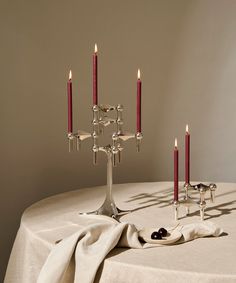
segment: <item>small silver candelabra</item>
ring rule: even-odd
[[[178,220],[178,210],[180,206],[184,206],[186,210],[186,215],[188,215],[190,211],[190,207],[198,205],[200,212],[200,218],[203,222],[204,218],[204,214],[206,206],[205,196],[207,192],[210,192],[210,198],[211,202],[214,202],[215,198],[215,191],[217,187],[216,184],[212,183],[208,185],[200,183],[195,185],[192,185],[188,183],[185,183],[184,186],[185,194],[183,200],[179,201],[174,201],[173,203],[175,216],[175,220]],[[194,198],[189,194],[193,192],[198,192],[200,196],[198,199]]]
[[[116,106],[108,105],[93,105],[92,109],[93,113],[93,121],[92,119],[93,132],[91,133],[79,130],[78,133],[68,133],[69,152],[73,150],[75,146],[79,152],[81,145],[82,141],[88,138],[92,138],[93,142],[92,153],[93,151],[93,161],[94,165],[97,165],[98,157],[98,152],[104,152],[107,156],[107,181],[106,194],[105,199],[101,207],[94,211],[81,214],[97,214],[106,215],[111,217],[115,217],[121,214],[128,212],[120,209],[117,207],[113,198],[112,185],[113,184],[112,173],[113,168],[119,163],[121,163],[121,156],[123,148],[123,143],[128,140],[132,138],[136,138],[136,143],[137,151],[140,152],[140,147],[141,141],[143,136],[141,132],[133,133],[124,132],[122,127],[123,125],[123,120],[122,115],[123,111],[123,107],[120,103]],[[116,131],[112,135],[112,143],[105,146],[99,146],[99,138],[104,132],[104,128],[112,124],[116,124]],[[112,111],[116,111],[116,118],[112,118],[108,117],[108,113]]]

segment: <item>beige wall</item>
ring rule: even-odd
[[[1,91],[0,95],[1,151],[1,186],[0,209],[1,233],[0,237],[1,267],[3,274],[12,244],[24,209],[32,203],[47,196],[87,186],[105,184],[105,157],[101,156],[100,166],[93,167],[89,141],[84,144],[81,153],[68,154],[66,138],[66,81],[69,68],[73,69],[74,87],[74,110],[75,126],[88,131],[91,127],[91,55],[94,43],[98,42],[99,52],[99,81],[100,101],[108,103],[123,103],[125,107],[126,130],[135,130],[135,84],[137,67],[141,67],[143,83],[143,126],[144,140],[141,154],[137,154],[133,142],[128,142],[124,154],[123,164],[115,170],[114,177],[116,182],[172,180],[172,149],[175,135],[178,137],[181,151],[181,179],[183,175],[183,149],[185,124],[189,123],[192,136],[192,180],[236,181],[235,171],[236,159],[235,109],[236,99],[236,0],[188,0],[110,1],[106,0],[92,1],[34,1],[30,0],[14,1],[2,0],[0,4],[1,56],[0,65]]]

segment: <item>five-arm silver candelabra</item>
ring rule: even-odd
[[[216,184],[212,183],[208,185],[203,184],[201,183],[194,185],[189,184],[185,183],[184,186],[185,194],[183,200],[178,201],[174,201],[173,206],[174,204],[175,220],[178,220],[178,210],[180,206],[184,206],[186,210],[186,215],[188,215],[190,210],[190,207],[198,205],[199,207],[201,220],[204,220],[204,214],[206,206],[205,196],[208,191],[210,192],[210,198],[211,202],[214,202],[215,198],[215,191],[217,187]],[[196,199],[191,195],[189,194],[198,192],[200,196],[200,197]]]
[[[120,214],[128,212],[120,209],[117,207],[113,198],[112,186],[113,182],[112,177],[112,171],[114,166],[121,162],[121,158],[123,147],[123,143],[131,138],[135,138],[136,140],[137,151],[140,151],[140,146],[142,138],[143,137],[141,132],[133,133],[123,132],[123,120],[122,115],[123,111],[123,107],[120,103],[116,106],[108,105],[93,105],[92,109],[93,113],[93,118],[92,123],[93,129],[92,133],[85,132],[79,130],[78,133],[68,133],[69,151],[72,151],[75,146],[77,150],[80,150],[81,142],[88,138],[92,138],[93,142],[92,153],[93,151],[93,162],[96,166],[98,158],[98,152],[104,152],[107,156],[107,181],[106,194],[105,199],[101,207],[94,211],[86,213],[89,214],[99,214],[114,217],[118,216]],[[105,146],[99,146],[99,138],[104,132],[104,128],[112,124],[116,124],[116,131],[112,135],[112,143]],[[112,111],[116,111],[116,118],[109,118],[108,113]]]

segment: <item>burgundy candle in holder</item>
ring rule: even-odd
[[[140,71],[138,68],[137,79],[137,132],[140,132],[141,134],[141,95],[142,83],[140,77],[141,77],[140,75]]]
[[[67,83],[67,88],[68,104],[68,133],[72,133],[73,131],[73,121],[72,104],[72,72],[70,69],[69,75],[69,79]]]
[[[96,105],[98,104],[98,90],[97,77],[98,73],[97,62],[97,44],[95,44],[94,52],[93,57],[93,104]]]
[[[189,184],[190,182],[190,139],[189,128],[187,124],[186,126],[185,143],[185,184]]]
[[[175,139],[174,156],[174,201],[178,201],[178,154],[177,139]]]

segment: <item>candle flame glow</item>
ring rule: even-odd
[[[137,76],[138,79],[142,78],[141,77],[140,69],[138,69]]]
[[[187,123],[186,128],[186,133],[189,133],[189,127]]]
[[[72,78],[72,71],[70,69],[69,76],[69,80],[73,79]]]
[[[94,51],[96,54],[98,51],[97,44],[95,44]]]
[[[177,138],[175,138],[175,147],[176,149],[178,145],[177,144]]]

